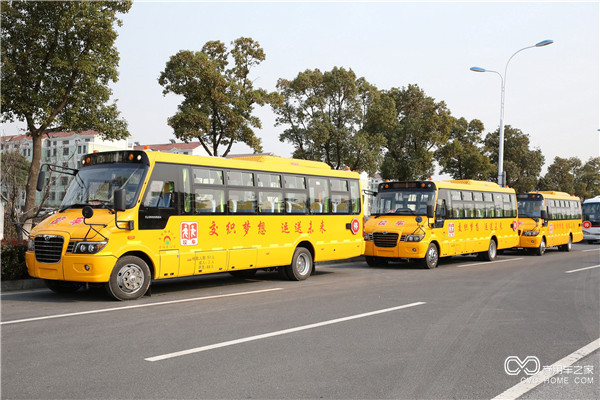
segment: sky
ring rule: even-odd
[[[485,133],[496,130],[500,120],[501,79],[497,74],[472,72],[468,69],[474,65],[503,73],[509,59],[517,50],[548,39],[555,41],[552,45],[524,50],[515,56],[508,65],[506,77],[505,124],[519,129],[530,136],[531,148],[540,148],[549,166],[556,157],[579,157],[583,162],[600,155],[599,50],[599,2],[255,2],[151,2],[135,1],[128,14],[123,15],[116,46],[120,54],[119,81],[111,85],[120,111],[128,122],[132,140],[143,144],[166,143],[175,137],[166,120],[174,114],[182,98],[172,94],[164,96],[158,78],[169,58],[180,50],[199,51],[207,41],[218,40],[228,45],[238,37],[250,37],[261,44],[267,59],[250,73],[255,86],[273,92],[278,78],[293,79],[300,72],[310,69],[329,71],[335,66],[350,69],[380,89],[400,88],[415,83],[437,101],[444,101],[454,117],[481,120],[485,126]],[[261,119],[263,128],[255,132],[262,141],[263,151],[290,158],[294,147],[278,140],[285,126],[275,127],[275,117],[269,106],[256,108],[255,115]],[[247,146],[238,143],[232,150],[237,153],[251,152]],[[15,134],[6,128],[4,134]]]

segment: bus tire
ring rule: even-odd
[[[496,258],[497,254],[497,245],[495,240],[491,238],[488,248],[489,249],[485,252],[480,253],[482,257],[483,260],[488,261],[492,261]]]
[[[80,289],[83,284],[78,282],[74,282],[54,280],[44,279],[44,282],[48,289],[56,293],[73,293]]]
[[[559,246],[559,250],[565,252],[569,252],[572,248],[572,238],[570,234],[569,237],[569,238],[567,243],[563,245]]]
[[[428,269],[433,269],[438,266],[439,258],[439,252],[436,243],[430,243],[426,252],[425,257],[421,261],[423,268]]]
[[[121,301],[138,299],[146,293],[151,283],[151,275],[150,270],[145,261],[138,257],[134,256],[124,256],[117,261],[113,269],[108,283],[105,284],[106,291],[115,299]]]
[[[539,247],[535,250],[535,254],[539,256],[541,256],[545,253],[546,249],[546,241],[543,237]]]
[[[372,256],[365,256],[366,263],[367,263],[369,267],[374,268],[383,266],[387,264],[387,262],[384,258]]]
[[[308,278],[311,274],[313,269],[313,262],[312,255],[309,250],[303,247],[298,247],[295,251],[292,259],[292,263],[284,268],[289,280],[296,281],[304,280]]]

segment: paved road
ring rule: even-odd
[[[577,244],[569,254],[550,249],[543,257],[507,252],[492,263],[480,262],[473,257],[456,257],[443,261],[436,270],[422,270],[414,264],[398,264],[372,269],[362,262],[319,265],[318,274],[303,282],[280,281],[275,273],[259,273],[253,280],[237,280],[225,274],[153,284],[153,295],[134,302],[114,302],[99,290],[81,291],[71,295],[57,295],[46,290],[2,294],[1,356],[2,399],[103,398],[129,399],[198,398],[387,398],[449,399],[492,398],[512,388],[528,376],[523,372],[510,377],[504,367],[507,358],[537,357],[541,367],[549,366],[600,338],[600,268],[566,272],[600,265],[600,246]],[[551,380],[527,392],[525,398],[600,398],[600,350],[585,355]],[[509,367],[519,369],[515,361]]]

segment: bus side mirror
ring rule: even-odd
[[[36,185],[36,189],[39,193],[40,192],[43,190],[45,181],[45,173],[42,171],[40,171],[38,177]]]
[[[114,191],[114,209],[117,211],[125,211],[126,209],[126,201],[125,190],[123,189],[118,189]]]
[[[540,217],[544,220],[548,219],[547,218],[547,211],[545,210],[541,210],[540,215]]]
[[[433,218],[434,216],[434,206],[432,205],[427,205],[427,217],[429,218]]]

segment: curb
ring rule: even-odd
[[[45,288],[46,286],[43,279],[37,279],[34,278],[30,279],[15,280],[1,281],[0,284],[1,284],[0,291],[5,292],[23,290],[36,289],[41,288]]]

